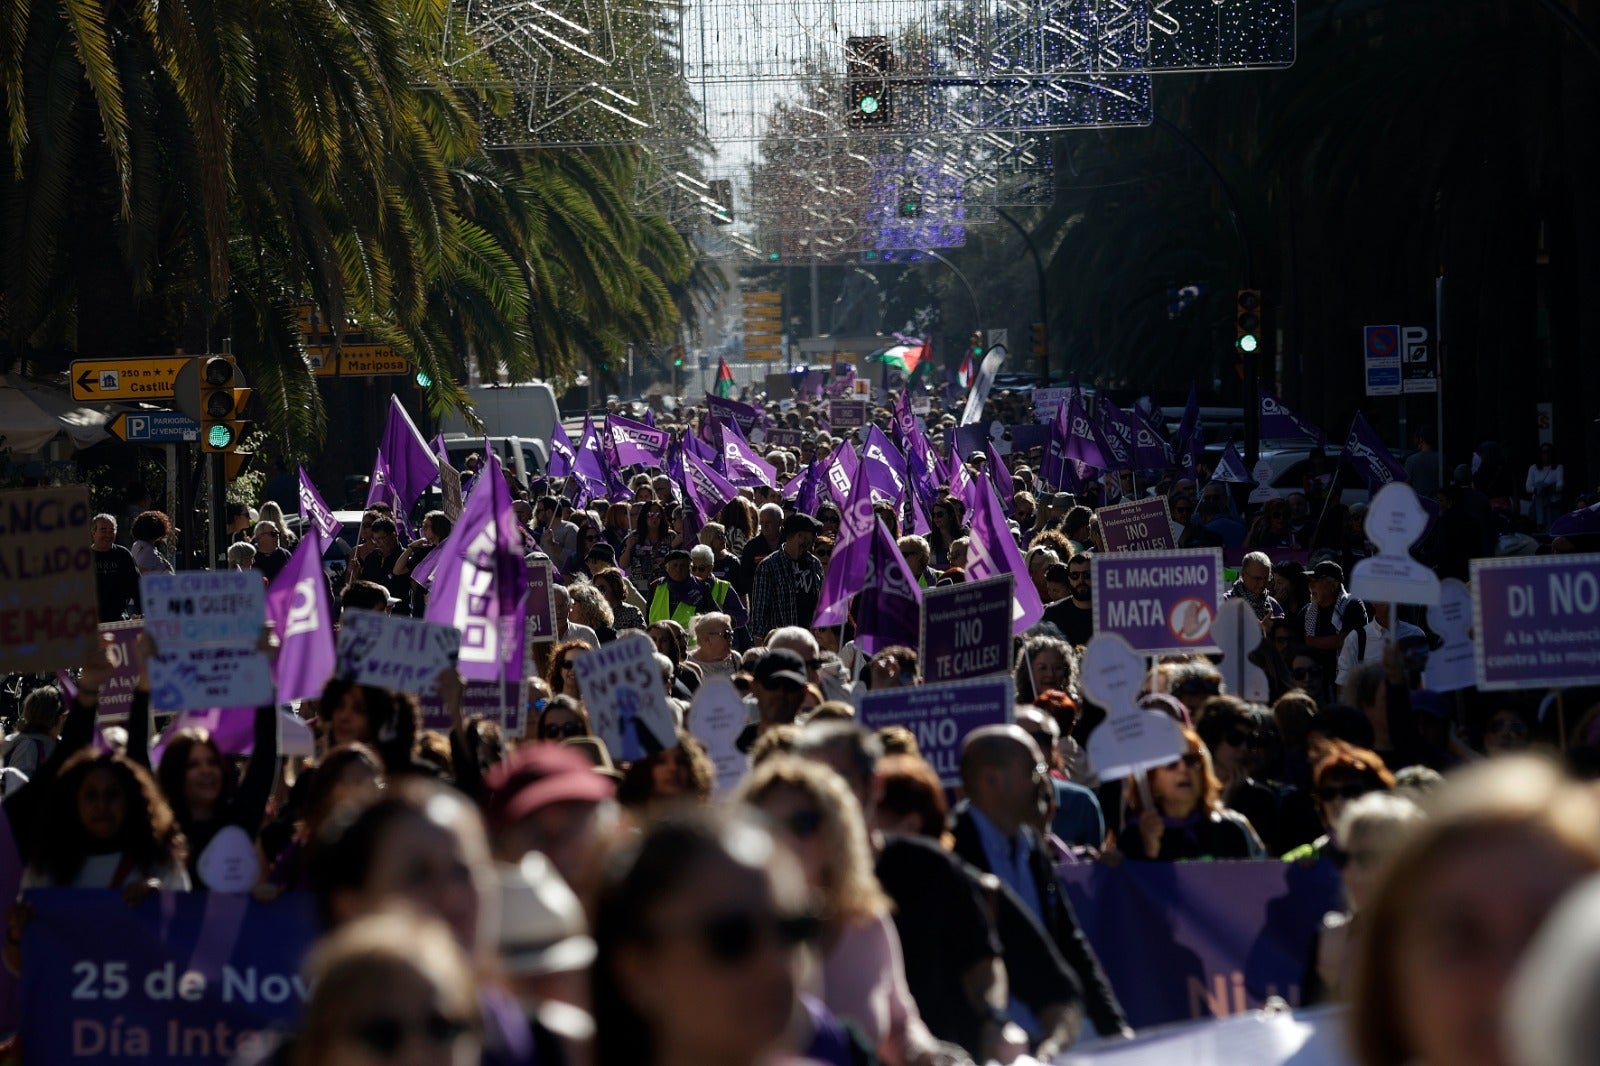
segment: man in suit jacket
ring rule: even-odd
[[[1028,821],[1038,796],[1038,779],[1049,771],[1035,741],[1017,725],[983,727],[970,734],[962,747],[961,772],[967,801],[957,809],[953,821],[956,854],[977,868],[995,874],[1044,927],[1082,985],[1087,1015],[1101,1035],[1113,1036],[1130,1031],[1122,1009],[1061,888],[1049,856]]]

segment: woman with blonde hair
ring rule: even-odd
[[[1476,765],[1456,773],[1423,803],[1429,816],[1388,860],[1362,916],[1367,927],[1356,948],[1350,1046],[1358,1066],[1506,1066],[1513,1061],[1505,1045],[1507,985],[1522,955],[1552,909],[1571,888],[1600,870],[1600,803],[1590,789],[1566,776],[1554,763],[1530,756],[1510,756]]]
[[[1188,750],[1168,764],[1146,771],[1147,793],[1143,794],[1131,779],[1127,788],[1126,806],[1128,819],[1118,837],[1119,849],[1132,859],[1159,861],[1265,858],[1265,849],[1247,819],[1222,805],[1222,786],[1213,769],[1208,750],[1197,734],[1186,728],[1182,730]],[[1144,794],[1154,802],[1146,804]]]
[[[930,1060],[941,1048],[921,1019],[907,983],[899,939],[889,913],[889,901],[874,875],[874,862],[860,806],[844,780],[823,763],[779,755],[760,764],[745,781],[735,797],[765,814],[794,849],[823,918],[821,998],[832,1013],[856,1024],[883,1062],[892,1066]]]

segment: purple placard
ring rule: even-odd
[[[800,447],[804,442],[806,436],[805,431],[799,429],[777,428],[765,429],[765,445],[776,447]]]
[[[1478,687],[1487,691],[1532,686],[1570,687],[1600,684],[1600,554],[1475,559],[1471,561],[1471,584]]]
[[[828,416],[830,424],[836,429],[840,430],[863,427],[868,422],[869,405],[866,401],[852,400],[830,400]]]
[[[99,634],[112,634],[113,640],[107,652],[115,669],[100,690],[97,706],[97,722],[102,725],[124,722],[128,716],[139,675],[135,651],[136,641],[144,629],[141,619],[121,622],[101,623],[98,627]],[[64,696],[69,704],[72,698]]]
[[[1101,507],[1097,512],[1104,538],[1106,550],[1110,552],[1155,551],[1172,550],[1176,548],[1168,516],[1167,501],[1163,496]]]
[[[925,682],[930,684],[1009,672],[1011,663],[1014,575],[1008,574],[996,578],[925,590],[923,594],[920,659]]]
[[[891,725],[905,726],[916,736],[921,753],[948,787],[958,784],[961,743],[968,734],[979,727],[1012,722],[1014,711],[1014,683],[1009,674],[988,677],[864,693],[859,703],[859,724],[872,730]]]
[[[1222,557],[1220,549],[1210,548],[1155,552],[1130,552],[1093,555],[1091,574],[1095,633],[1118,633],[1136,651],[1148,654],[1173,654],[1217,650],[1211,632],[1222,594]]]
[[[463,690],[463,717],[468,718],[479,715],[509,728],[508,723],[520,723],[522,710],[521,681],[509,678],[504,684],[503,694],[497,691],[497,683],[489,681],[466,680]],[[452,727],[451,718],[436,690],[418,697],[424,729],[447,731]]]
[[[539,562],[528,563],[527,572],[527,594],[525,603],[527,644],[554,642],[555,638],[553,601],[551,591],[552,575],[550,565]]]

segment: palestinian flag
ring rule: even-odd
[[[974,378],[974,369],[971,356],[969,353],[964,359],[957,371],[956,378],[958,386],[962,388],[970,388]]]
[[[872,360],[880,360],[889,368],[898,371],[906,380],[910,380],[927,357],[928,351],[926,343],[920,340],[896,344],[873,353],[868,358]]]
[[[719,363],[714,392],[719,398],[727,399],[733,396],[735,389],[734,377],[725,359],[719,357]]]

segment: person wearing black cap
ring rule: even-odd
[[[1315,657],[1326,678],[1335,674],[1338,655],[1347,634],[1361,629],[1368,621],[1365,605],[1346,591],[1343,584],[1343,567],[1330,560],[1324,560],[1315,564],[1308,576],[1311,599],[1300,615],[1304,640],[1308,653]]]
[[[714,608],[708,587],[691,575],[690,553],[678,547],[668,551],[663,558],[664,576],[656,581],[650,590],[647,620],[651,624],[667,620],[676,621],[687,632],[692,632],[693,616],[703,610]]]
[[[739,751],[748,752],[763,733],[777,726],[793,724],[805,697],[807,682],[806,664],[799,654],[786,648],[774,648],[767,651],[755,664],[751,672],[750,692],[757,704],[758,721],[746,727],[736,742]]]
[[[822,564],[811,551],[821,526],[808,514],[794,514],[785,519],[781,529],[781,549],[764,558],[755,569],[750,602],[750,630],[753,641],[761,643],[772,630],[789,625],[811,627],[817,608],[824,574]]]

